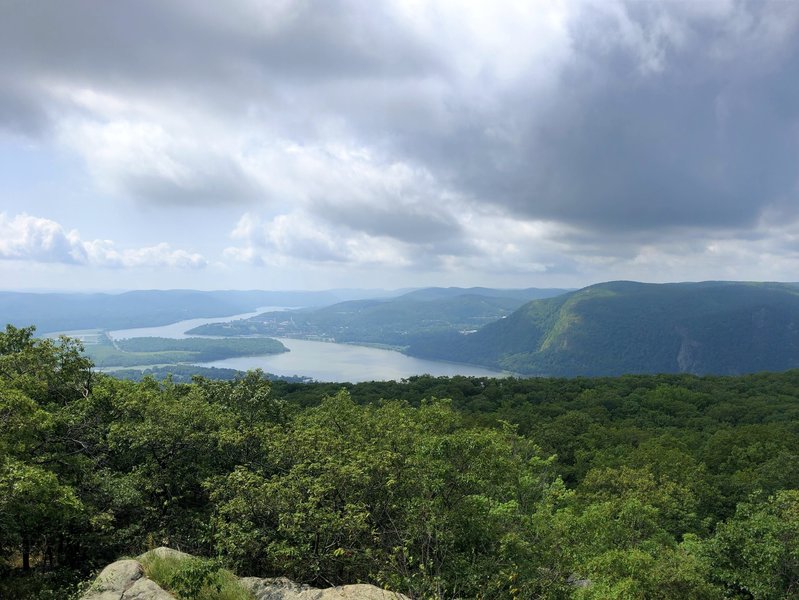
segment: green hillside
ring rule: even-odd
[[[463,332],[472,332],[512,312],[531,299],[562,292],[562,290],[495,290],[484,288],[469,290],[458,288],[430,288],[413,292],[393,299],[376,299],[348,301],[321,308],[264,313],[245,320],[204,325],[191,330],[190,334],[220,336],[262,335],[319,339],[400,347],[423,344],[428,337],[453,332],[459,335]]]
[[[627,373],[660,373],[733,374],[762,371],[780,371],[799,366],[799,288],[791,284],[769,283],[715,282],[666,284],[646,284],[631,282],[608,282],[554,298],[532,301],[508,316],[486,326],[472,335],[449,334],[431,337],[408,348],[408,353],[416,356],[482,364],[530,375],[615,375]]]
[[[574,289],[544,288],[503,289],[480,287],[463,288],[457,287],[428,287],[406,293],[400,297],[404,299],[423,300],[433,300],[463,296],[473,296],[515,298],[525,302],[535,299],[540,299],[554,297]]]
[[[176,366],[180,363],[208,362],[243,356],[255,356],[280,353],[289,351],[281,342],[270,338],[240,339],[220,339],[192,338],[176,339],[156,337],[146,337],[116,340],[112,340],[106,335],[97,335],[95,342],[85,344],[86,354],[98,368],[143,366],[148,365],[165,365]]]

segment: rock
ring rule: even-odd
[[[115,562],[107,566],[98,576],[86,594],[80,600],[174,600],[174,597],[152,581],[144,577],[144,569],[139,561],[129,559]]]
[[[144,573],[141,563],[135,560],[120,560],[105,567],[96,579],[88,591],[81,600],[120,600],[124,593],[143,577]]]
[[[175,598],[151,580],[143,578],[138,581],[123,594],[120,600],[175,600]]]
[[[162,558],[191,559],[191,555],[165,547],[161,547],[139,556],[137,560],[122,560],[111,564],[104,569],[81,600],[175,600],[173,596],[145,576],[143,568],[139,561],[155,555]],[[256,600],[411,600],[406,596],[366,584],[347,585],[320,589],[295,583],[285,578],[266,578],[247,577],[238,579],[241,585],[251,592]]]
[[[253,594],[256,600],[410,600],[405,596],[401,594],[384,590],[369,584],[359,584],[339,586],[322,589],[297,584],[285,578],[273,578],[263,579],[252,577],[240,578],[241,584]]]
[[[245,577],[239,579],[242,586],[252,593],[257,600],[303,600],[307,597],[300,595],[306,591],[311,591],[315,589],[305,585],[300,585],[293,582],[286,578],[269,578]]]
[[[149,551],[137,557],[137,560],[141,561],[146,560],[146,558],[154,555],[160,558],[171,558],[183,560],[193,558],[193,556],[189,554],[163,546]]]
[[[321,590],[320,595],[313,600],[410,600],[408,597],[398,593],[385,590],[369,584],[351,584]]]

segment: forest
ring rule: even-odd
[[[188,333],[226,337],[266,335],[383,346],[420,358],[484,366],[499,371],[536,377],[614,376],[635,373],[678,373],[735,375],[765,371],[783,371],[799,366],[799,287],[791,283],[713,281],[655,284],[613,280],[572,291],[551,289],[461,291],[436,288],[421,289],[390,299],[360,300],[285,312],[265,312],[249,318],[201,325]]]
[[[275,354],[289,351],[280,341],[270,338],[229,339],[189,338],[176,339],[159,337],[139,337],[127,339],[113,340],[104,333],[97,336],[98,342],[86,345],[85,351],[96,367],[124,367],[171,364],[178,368],[177,363],[194,361],[199,362],[209,362],[233,357]]]
[[[36,338],[32,327],[5,327],[0,344],[0,598],[76,598],[84,582],[109,561],[163,544],[215,560],[241,575],[282,576],[316,585],[368,582],[421,599],[468,598],[525,599],[798,598],[799,587],[799,371],[738,376],[640,375],[599,378],[412,378],[397,382],[325,384],[270,381],[257,370],[227,382],[196,377],[188,384],[146,377],[135,383],[97,373],[77,340]]]

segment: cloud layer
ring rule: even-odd
[[[81,265],[116,268],[155,267],[182,268],[202,268],[208,263],[200,254],[172,248],[165,242],[154,246],[119,250],[111,240],[82,241],[77,230],[65,231],[59,223],[48,219],[31,216],[23,213],[10,218],[4,213],[0,213],[0,259]]]
[[[459,271],[572,277],[575,282],[633,275],[653,279],[735,275],[736,261],[769,267],[768,273],[784,278],[794,266],[799,200],[799,3],[779,1],[710,0],[699,2],[609,0],[473,3],[413,0],[376,2],[241,1],[225,4],[192,1],[101,3],[80,0],[68,4],[5,3],[0,10],[0,130],[16,139],[35,140],[80,158],[100,197],[143,206],[226,211],[228,224],[199,236],[231,239],[221,258],[231,264],[286,266],[333,264],[417,271]],[[203,263],[203,258],[167,246],[119,252],[105,242],[83,242],[54,224],[28,224],[30,241],[2,242],[3,257],[122,266],[168,259],[175,264]]]

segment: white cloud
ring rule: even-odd
[[[57,222],[24,214],[20,214],[10,219],[5,213],[0,213],[0,258],[55,263],[85,263],[87,258],[85,250],[75,230],[65,231]]]
[[[147,267],[190,268],[201,268],[207,266],[207,261],[201,254],[173,248],[168,244],[163,242],[153,246],[130,249],[118,250],[110,240],[95,240],[83,243],[89,263],[93,265],[105,267],[122,267],[126,268]]]
[[[433,241],[426,243],[407,243],[388,235],[372,235],[340,225],[332,226],[301,210],[265,219],[249,213],[243,215],[230,235],[238,244],[225,249],[226,258],[255,265],[307,265],[315,263],[339,263],[357,267],[370,265],[388,268],[412,268],[418,272],[459,273],[467,274],[490,272],[505,274],[538,274],[559,268],[569,250],[568,243],[562,239],[569,230],[559,224],[539,221],[521,221],[511,217],[464,211],[458,216],[457,227],[462,234],[458,239]]]
[[[637,239],[627,241],[621,240],[614,246],[589,238],[580,243],[572,239],[568,254],[596,281],[612,279],[624,279],[655,282],[717,280],[796,281],[799,270],[799,222],[789,222],[779,225],[762,220],[757,226],[747,231],[737,230],[709,232],[698,230],[675,232],[670,236],[658,236],[648,241]]]
[[[77,230],[65,231],[61,225],[53,220],[22,214],[10,218],[4,213],[0,213],[0,259],[11,260],[21,260],[44,263],[59,263],[117,268],[156,267],[185,268],[202,268],[208,263],[202,255],[179,249],[173,249],[168,243],[161,243],[154,246],[128,249],[117,249],[113,241],[107,240],[82,241]]]
[[[277,216],[266,222],[250,214],[243,215],[230,236],[242,244],[225,249],[225,256],[236,260],[253,264],[281,265],[303,263],[342,263],[354,265],[381,265],[395,267],[407,266],[409,262],[402,244],[394,240],[373,236],[360,232],[331,227],[315,219],[310,215],[299,211]]]
[[[170,123],[168,119],[146,120],[131,114],[131,118],[120,117],[107,121],[96,119],[68,119],[61,124],[60,141],[79,153],[86,162],[101,190],[119,196],[160,203],[196,205],[225,202],[235,203],[250,200],[258,194],[254,181],[243,171],[236,155],[237,147],[207,139],[202,133],[185,131],[182,125]]]

